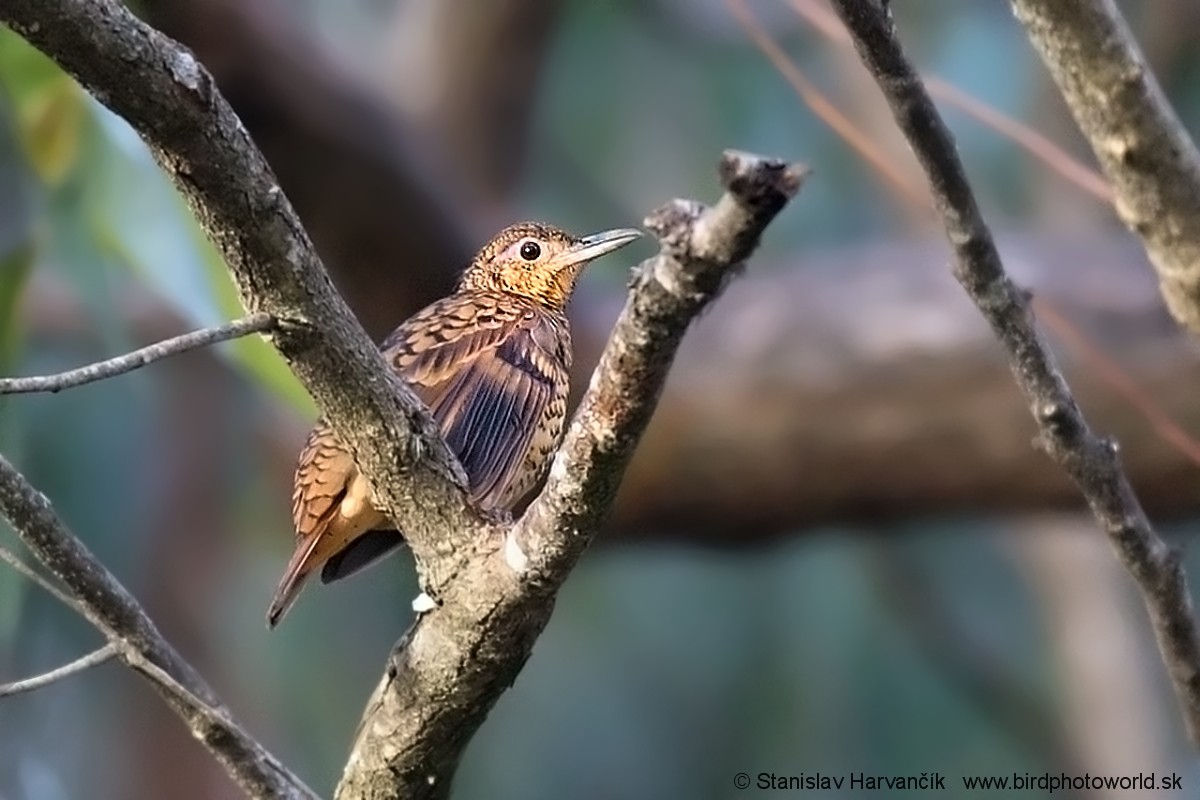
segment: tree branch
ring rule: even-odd
[[[424,585],[443,604],[417,620],[366,715],[339,794],[343,797],[444,797],[466,741],[527,658],[534,640],[548,619],[555,590],[607,514],[621,474],[651,413],[681,334],[756,246],[762,230],[801,186],[803,169],[738,153],[725,154],[721,177],[728,191],[714,209],[677,201],[648,219],[664,244],[664,255],[644,266],[582,408],[552,469],[550,484],[511,531],[479,519],[465,506],[460,469],[431,424],[426,411],[390,371],[331,286],[311,245],[268,168],[205,71],[191,55],[108,0],[13,0],[0,9],[0,17],[57,61],[138,130],[224,254],[247,307],[280,320],[273,340],[376,487],[375,500],[405,533]],[[18,517],[14,523],[28,536],[32,521]]]
[[[1012,0],[1013,9],[1050,71],[1083,134],[1088,139],[1115,193],[1115,209],[1123,221],[1140,239],[1159,276],[1162,294],[1173,315],[1194,332],[1200,333],[1200,155],[1164,96],[1113,0]]]
[[[423,575],[438,556],[467,547],[478,520],[465,501],[462,470],[438,434],[424,407],[386,366],[383,358],[332,286],[307,235],[262,156],[202,65],[184,48],[143,23],[113,0],[11,0],[0,7],[0,19],[50,56],[137,131],[193,209],[198,220],[224,256],[247,311],[267,313],[279,322],[271,339],[347,445],[375,488],[375,504],[390,515],[404,533]]]
[[[1090,429],[1035,326],[1025,296],[1010,280],[980,213],[950,134],[896,38],[890,14],[879,0],[834,0],[833,5],[854,39],[856,49],[881,88],[897,122],[926,173],[955,256],[954,274],[990,325],[1008,355],[1019,387],[1027,399],[1040,430],[1039,443],[1076,483],[1141,592],[1193,741],[1200,745],[1200,640],[1180,556],[1154,532],[1121,468],[1115,442],[1101,438]]]
[[[164,639],[139,604],[77,538],[59,521],[48,500],[0,455],[0,511],[28,548],[70,591],[78,611],[107,638],[121,661],[147,679],[250,797],[258,798],[297,798],[308,800],[316,796],[237,724],[212,691]]]
[[[0,395],[39,392],[55,392],[124,374],[169,356],[255,333],[267,332],[275,328],[275,319],[268,314],[259,312],[218,326],[191,332],[144,347],[127,354],[54,375],[13,378],[0,378]]]
[[[381,339],[402,319],[451,290],[460,268],[468,262],[479,239],[493,231],[477,229],[478,211],[460,169],[388,103],[381,91],[343,63],[316,32],[303,23],[289,0],[142,0],[135,9],[156,27],[186,45],[211,73],[266,158],[322,256],[338,288],[370,334]]]
[[[403,639],[392,666],[369,703],[336,797],[346,800],[365,798],[443,798],[449,794],[450,778],[467,741],[524,664],[549,617],[558,588],[607,517],[624,468],[653,411],[676,349],[690,323],[714,300],[757,245],[761,232],[799,189],[807,170],[802,167],[730,151],[722,158],[720,174],[727,191],[713,208],[679,199],[648,216],[645,224],[660,238],[662,253],[638,267],[629,296],[579,409],[554,460],[547,485],[514,527],[481,539],[474,557],[460,563],[452,580],[437,587],[440,606],[421,616]]]
[[[115,645],[109,642],[96,650],[62,666],[39,675],[6,684],[0,686],[0,698],[39,689],[104,663],[114,657],[117,653]]]

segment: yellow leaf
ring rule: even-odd
[[[84,113],[85,98],[81,90],[65,76],[63,80],[57,80],[31,100],[21,113],[22,136],[29,157],[40,177],[49,185],[59,184],[74,164],[79,151]]]

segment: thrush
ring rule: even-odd
[[[572,353],[566,308],[584,265],[639,238],[636,229],[614,229],[580,238],[545,223],[527,222],[505,228],[481,249],[461,276],[455,292],[415,314],[380,345],[386,360],[425,404],[467,476],[469,498],[480,512],[509,511],[542,477],[562,437]],[[298,459],[292,501],[297,544],[266,615],[273,628],[294,602],[307,579],[318,569],[325,584],[358,572],[404,543],[387,516],[372,505],[370,489],[351,453],[324,419],[319,419],[309,435]]]

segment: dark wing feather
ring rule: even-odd
[[[541,343],[554,340],[555,320],[532,306],[498,296],[456,295],[435,304],[410,320],[385,343],[385,353],[430,410],[450,448],[455,452],[467,475],[472,498],[484,508],[495,506],[518,477],[535,431],[566,373],[558,353],[547,352]]]

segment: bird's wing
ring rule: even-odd
[[[534,434],[554,396],[565,386],[567,350],[565,327],[548,314],[498,295],[454,295],[426,309],[405,323],[384,344],[385,355],[428,407],[447,442],[465,469],[472,498],[485,509],[497,505],[519,474]]]
[[[505,494],[518,478],[535,432],[544,419],[549,405],[564,390],[570,355],[564,322],[551,315],[507,298],[475,294],[452,296],[429,307],[405,323],[383,345],[384,354],[432,412],[442,434],[466,471],[473,500],[486,509],[513,498]],[[293,496],[293,517],[299,542],[268,611],[268,620],[273,627],[290,606],[310,572],[320,565],[322,580],[328,582],[353,574],[402,542],[398,533],[387,531],[388,520],[370,505],[369,488],[359,475],[353,456],[323,419],[319,419],[307,440],[297,464]]]

